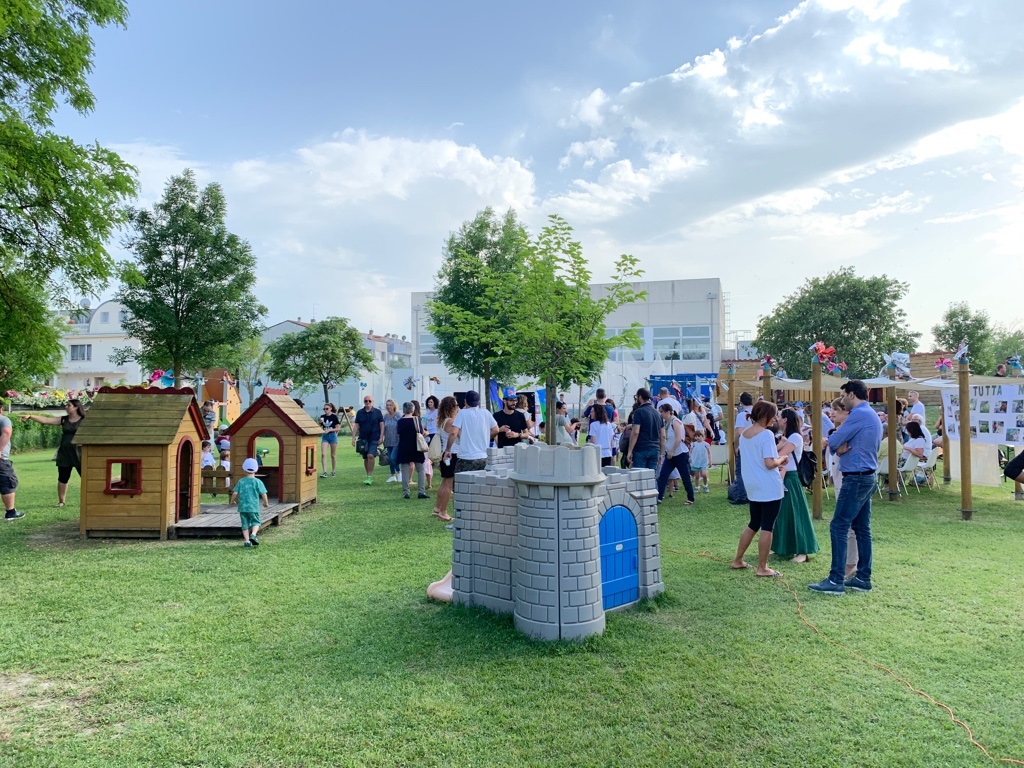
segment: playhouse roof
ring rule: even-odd
[[[286,426],[296,434],[315,435],[322,435],[322,429],[299,405],[294,399],[287,395],[269,394],[265,391],[226,431],[229,436],[236,434],[246,422],[262,409],[267,408],[278,416]]]
[[[184,419],[190,419],[198,435],[205,436],[206,430],[199,406],[190,388],[168,389],[135,387],[113,389],[103,388],[97,394],[74,438],[76,445],[167,445],[174,441]]]

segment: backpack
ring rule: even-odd
[[[800,460],[797,465],[797,471],[800,482],[804,488],[811,489],[817,477],[817,470],[818,460],[813,450],[804,450]]]

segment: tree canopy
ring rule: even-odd
[[[187,169],[182,175],[170,178],[163,197],[151,210],[135,209],[130,213],[134,231],[125,241],[125,247],[135,258],[121,268],[122,285],[116,297],[129,312],[122,326],[127,334],[141,340],[140,350],[124,348],[117,351],[116,360],[136,359],[148,369],[170,366],[179,381],[185,372],[223,363],[219,358],[222,346],[239,343],[259,334],[266,311],[253,294],[256,261],[248,243],[226,229],[226,201],[218,183],[199,189],[193,172]]]
[[[638,322],[612,339],[606,335],[605,318],[621,305],[646,299],[646,292],[636,290],[631,282],[644,275],[635,256],[623,255],[617,259],[612,283],[596,298],[590,286],[591,274],[580,243],[572,239],[572,228],[560,217],[551,215],[548,226],[529,244],[517,279],[509,281],[510,293],[499,298],[508,303],[510,325],[505,332],[515,342],[512,347],[515,357],[512,367],[523,375],[531,376],[545,386],[549,414],[553,414],[556,387],[592,383],[600,376],[611,350],[616,347],[637,347],[640,343]],[[554,418],[547,418],[547,443],[554,444]],[[486,294],[498,299],[493,283]]]
[[[429,331],[436,337],[435,352],[449,370],[460,376],[508,381],[521,372],[515,369],[513,354],[518,342],[508,331],[510,305],[509,296],[514,289],[513,278],[520,271],[529,237],[511,208],[500,220],[489,206],[478,213],[474,219],[463,224],[458,231],[450,235],[443,249],[443,263],[437,275],[433,299],[427,305]],[[489,387],[485,387],[487,399],[489,408]]]
[[[972,311],[966,301],[952,302],[944,313],[940,322],[931,329],[936,342],[936,351],[955,350],[963,339],[967,339],[969,343],[969,357],[973,372],[981,374],[990,374],[994,372],[994,330],[991,325],[988,313],[984,310]]]
[[[0,368],[17,371],[20,379],[40,379],[55,372],[63,354],[59,334],[50,333],[56,320],[50,304],[66,299],[70,291],[95,292],[104,286],[113,272],[113,262],[103,244],[125,220],[124,203],[136,193],[134,169],[122,161],[117,154],[98,145],[82,146],[51,131],[52,115],[62,102],[84,115],[95,103],[87,82],[93,59],[91,26],[124,25],[128,13],[122,0],[8,0],[0,12],[0,337],[5,340]],[[40,333],[19,333],[27,317],[32,317]]]
[[[329,390],[358,375],[362,370],[377,371],[372,353],[364,344],[364,338],[358,330],[351,326],[346,318],[328,317],[298,332],[286,334],[272,342],[267,349],[270,360],[268,371],[270,376],[279,381],[291,379],[298,389],[321,386],[325,403],[329,401]]]
[[[771,355],[784,365],[790,378],[810,377],[811,354],[807,349],[818,340],[836,348],[838,358],[848,363],[850,376],[865,377],[875,376],[884,364],[883,355],[896,351],[910,353],[915,351],[919,334],[908,330],[906,312],[898,305],[910,289],[908,285],[885,275],[863,278],[856,275],[853,268],[845,267],[821,277],[809,278],[800,289],[788,296],[767,316],[760,319],[755,344],[760,353]]]

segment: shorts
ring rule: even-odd
[[[18,485],[18,479],[13,466],[12,462],[6,459],[0,459],[0,495],[5,495],[14,493]]]
[[[336,445],[338,442],[338,436],[336,432],[331,432],[322,434],[322,443],[326,443],[332,445]]]
[[[58,482],[62,484],[67,484],[71,477],[73,471],[77,470],[80,477],[81,477],[81,470],[80,466],[62,466],[58,465]]]
[[[449,479],[454,477],[456,464],[458,460],[457,455],[453,454],[450,458],[450,461],[446,464],[443,459],[439,464],[439,469],[441,477],[445,479]]]
[[[239,508],[239,512],[241,523],[241,528],[248,529],[260,525],[260,513],[258,508],[254,511],[245,511]]]
[[[460,459],[455,462],[455,473],[467,472],[472,471],[477,471],[486,469],[486,459]]]

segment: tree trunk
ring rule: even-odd
[[[172,358],[172,364],[174,376],[174,387],[179,389],[182,385],[182,381],[180,359],[176,358]],[[202,392],[195,392],[197,400],[202,401]]]
[[[485,362],[484,365],[484,386],[483,384],[486,407],[487,411],[492,411],[492,405],[490,397],[490,366],[489,362]]]
[[[330,402],[329,397],[329,392],[327,383],[323,383],[322,385],[324,400],[325,404]]]
[[[555,436],[555,431],[556,405],[557,396],[554,379],[548,378],[545,383],[545,441],[550,446],[556,445]]]

